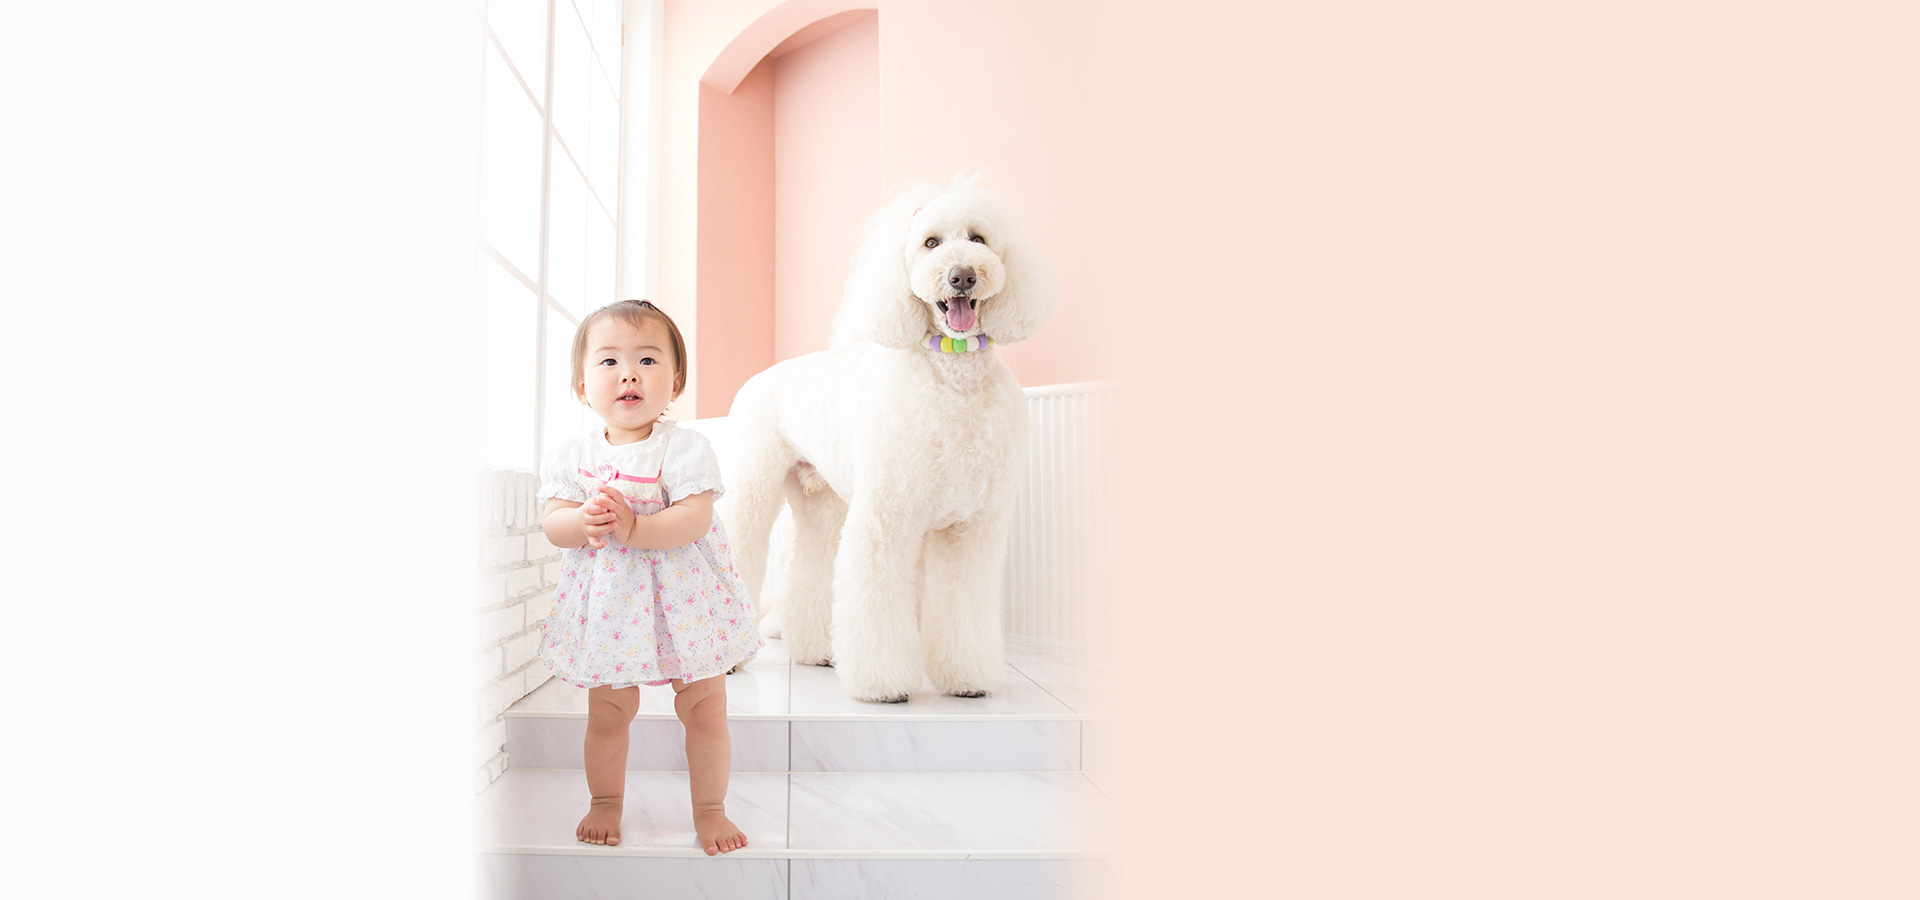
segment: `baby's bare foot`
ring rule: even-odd
[[[694,817],[698,843],[709,856],[744,848],[748,842],[746,837],[725,815],[723,809],[716,808],[705,811],[695,810]]]
[[[593,844],[616,845],[620,844],[620,825],[623,807],[623,800],[616,798],[594,798],[591,803],[590,810],[577,826],[576,833],[577,840]]]

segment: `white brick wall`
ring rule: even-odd
[[[548,543],[540,529],[536,475],[526,472],[491,470],[479,474],[480,514],[477,534],[480,568],[476,582],[476,649],[474,679],[478,686],[474,765],[476,788],[485,788],[507,768],[502,711],[551,677],[548,669],[535,658],[541,623],[551,608],[559,569],[559,550]]]

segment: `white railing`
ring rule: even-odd
[[[1110,609],[1112,560],[1111,453],[1116,402],[1115,386],[1110,383],[1077,383],[1027,388],[1025,392],[1032,425],[1028,471],[1017,502],[1007,562],[1003,628],[1006,633],[1095,643],[1112,633]]]

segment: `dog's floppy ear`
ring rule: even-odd
[[[997,344],[1011,344],[1030,338],[1052,314],[1058,304],[1051,265],[1016,231],[1003,236],[999,256],[1005,271],[1005,285],[980,306],[981,329]],[[1004,210],[996,211],[996,217],[1005,223],[1007,217]]]
[[[928,334],[928,314],[922,302],[911,291],[907,261],[913,215],[940,191],[934,185],[920,184],[903,189],[893,200],[866,221],[845,287],[842,305],[836,316],[832,347],[863,340],[895,347],[917,346]]]

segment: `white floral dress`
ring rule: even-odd
[[[690,682],[722,674],[755,654],[761,645],[750,602],[734,568],[729,541],[717,516],[707,534],[692,543],[665,551],[630,548],[608,538],[607,547],[563,550],[562,572],[553,607],[545,622],[538,656],[564,681],[577,687],[663,685],[675,678]],[[656,424],[647,440],[610,446],[601,427],[555,447],[542,467],[539,496],[584,503],[604,482],[626,495],[636,515],[650,515],[687,496],[712,490],[717,498],[723,490],[718,463],[705,436],[669,422]]]

